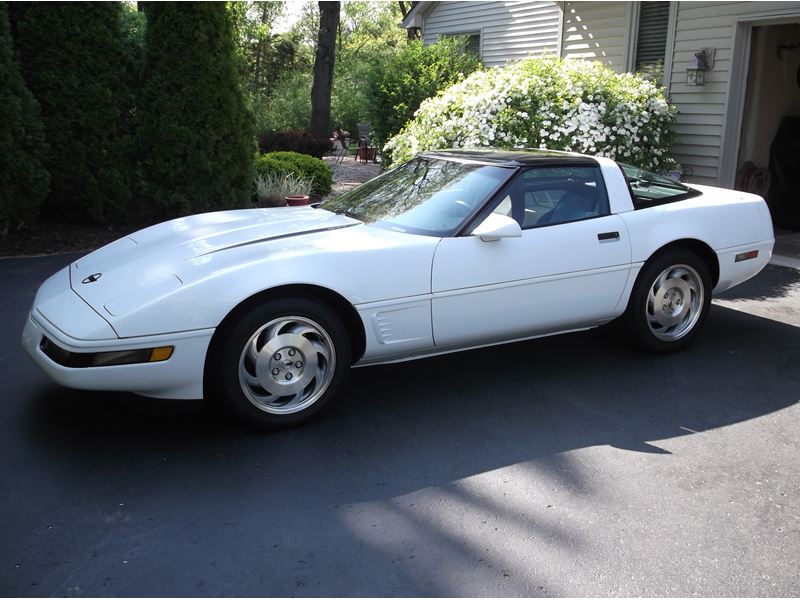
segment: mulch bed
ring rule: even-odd
[[[98,225],[67,224],[47,222],[39,222],[32,228],[20,231],[9,232],[5,239],[0,239],[0,257],[17,256],[29,256],[53,254],[69,252],[89,251],[102,246],[141,228],[135,225],[111,227]]]

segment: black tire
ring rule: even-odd
[[[306,422],[318,414],[328,404],[347,375],[352,361],[350,337],[335,311],[322,303],[307,297],[291,297],[270,300],[244,308],[232,321],[225,323],[212,342],[206,363],[205,387],[210,402],[238,421],[259,429],[276,429],[295,426]],[[324,352],[308,352],[308,346],[288,344],[285,358],[269,350],[269,345],[280,346],[288,334],[303,330],[304,325],[310,330],[319,328],[321,334],[303,333],[304,338],[327,350],[331,346],[333,360],[327,362],[331,378],[312,378],[308,386],[314,386],[323,381],[328,381],[316,399],[304,407],[302,400],[307,391],[297,392],[297,406],[294,412],[280,413],[283,396],[273,395],[260,382],[267,380],[273,388],[282,384],[299,386],[311,372],[320,373],[326,360]],[[253,341],[254,346],[262,345],[257,353],[261,374],[256,385],[244,384],[240,371],[252,376],[256,369],[256,363],[245,350],[251,343],[251,338],[261,330],[262,334]],[[306,369],[283,364],[303,357],[303,351],[309,354],[308,365],[298,362],[303,367],[312,366],[315,354],[319,365],[317,369]],[[260,396],[273,399],[273,402],[260,402],[251,398]],[[291,382],[283,382],[283,376],[298,378]],[[269,374],[277,372],[275,381],[269,380]],[[281,339],[275,336],[267,339],[273,329]],[[285,321],[287,325],[282,330],[279,325]],[[294,353],[291,360],[287,358],[290,351]],[[316,393],[306,394],[310,400]]]
[[[644,265],[637,278],[623,319],[628,331],[638,346],[647,351],[657,353],[667,353],[681,349],[691,342],[702,328],[710,308],[712,284],[709,268],[705,261],[692,251],[683,249],[675,249],[653,257]],[[675,282],[678,278],[691,283],[688,288],[699,287],[702,293],[702,299],[696,297],[696,310],[692,311],[691,304],[688,309],[689,313],[674,326],[666,327],[657,321],[659,316],[663,321],[669,318],[668,311],[680,311],[687,301],[691,303],[695,298],[696,292],[686,293],[686,288],[678,282],[679,287],[658,286],[659,276],[671,269],[666,281]],[[658,298],[664,308],[662,312],[652,303],[652,298]],[[664,295],[655,293],[651,296],[651,290],[666,290]]]

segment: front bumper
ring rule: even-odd
[[[23,331],[22,345],[37,365],[56,382],[66,387],[90,390],[121,391],[162,398],[198,399],[203,397],[203,373],[206,354],[214,330],[210,329],[137,338],[114,339],[90,341],[75,338],[64,333],[65,326],[49,322],[35,307],[30,314]],[[94,367],[68,367],[57,363],[45,354],[41,347],[43,336],[65,351],[77,353],[92,353],[109,352],[166,346],[174,346],[173,356],[162,362],[149,362],[134,364]],[[96,314],[95,319],[103,320]]]

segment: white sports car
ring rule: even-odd
[[[350,367],[391,362],[595,327],[622,316],[636,342],[659,353],[680,348],[696,335],[708,312],[712,293],[725,290],[757,274],[770,260],[774,239],[769,211],[761,197],[735,191],[681,183],[606,159],[568,153],[452,150],[426,153],[334,199],[313,207],[239,210],[187,216],[144,229],[77,260],[45,281],[39,290],[23,333],[23,345],[38,365],[57,382],[74,388],[127,391],[155,397],[217,399],[229,413],[261,427],[300,423],[318,412],[334,395]]]

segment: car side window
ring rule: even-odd
[[[533,167],[523,170],[500,194],[493,212],[514,218],[523,229],[528,229],[608,215],[610,211],[606,190],[599,166],[563,166],[559,167]]]

